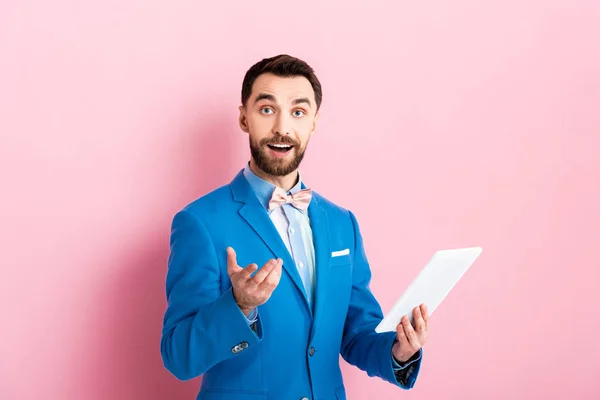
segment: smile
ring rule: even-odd
[[[284,152],[288,151],[293,147],[292,145],[282,144],[268,144],[267,146],[271,149],[275,151]]]

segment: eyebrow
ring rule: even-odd
[[[262,100],[266,100],[274,102],[276,102],[276,100],[274,96],[270,94],[264,93],[260,93],[256,98],[254,102],[255,104]],[[311,106],[311,103],[309,99],[305,97],[301,98],[298,98],[293,100],[292,104],[295,105],[303,103],[305,103]]]
[[[262,93],[260,93],[256,98],[254,102],[255,104],[262,100],[267,100],[275,102],[276,101],[274,96],[270,94]]]
[[[294,100],[292,104],[296,105],[298,104],[305,103],[309,105],[310,108],[311,104],[311,103],[309,99],[305,97],[303,98],[298,98]]]

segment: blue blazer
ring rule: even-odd
[[[293,260],[267,213],[240,171],[231,182],[199,198],[175,214],[172,223],[166,289],[168,303],[164,318],[160,348],[164,365],[177,379],[186,380],[203,375],[198,399],[213,400],[266,400],[307,399],[338,400],[346,398],[340,367],[340,357],[374,377],[378,377],[404,389],[412,388],[418,374],[422,358],[409,365],[404,379],[397,379],[393,369],[391,351],[396,332],[376,333],[374,329],[383,317],[381,308],[369,288],[371,274],[357,220],[351,212],[334,204],[315,192],[308,210],[315,244],[316,282],[314,310],[309,306],[300,277]],[[238,264],[242,267],[254,262],[261,268],[271,257],[283,259],[283,270],[279,284],[268,301],[257,309],[259,318],[253,331],[235,302],[227,269],[227,245],[236,249]],[[349,255],[332,257],[332,252],[349,248]]]

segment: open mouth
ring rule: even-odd
[[[280,153],[286,153],[291,150],[293,146],[288,144],[268,144],[267,146],[272,150],[275,152]]]

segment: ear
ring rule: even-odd
[[[249,129],[247,120],[245,107],[241,104],[239,107],[239,113],[240,111],[239,118],[239,125],[242,131],[249,133]]]
[[[312,136],[316,130],[317,124],[318,124],[318,120],[320,115],[320,111],[317,111],[317,113],[313,121],[313,125],[310,134],[311,138]]]

